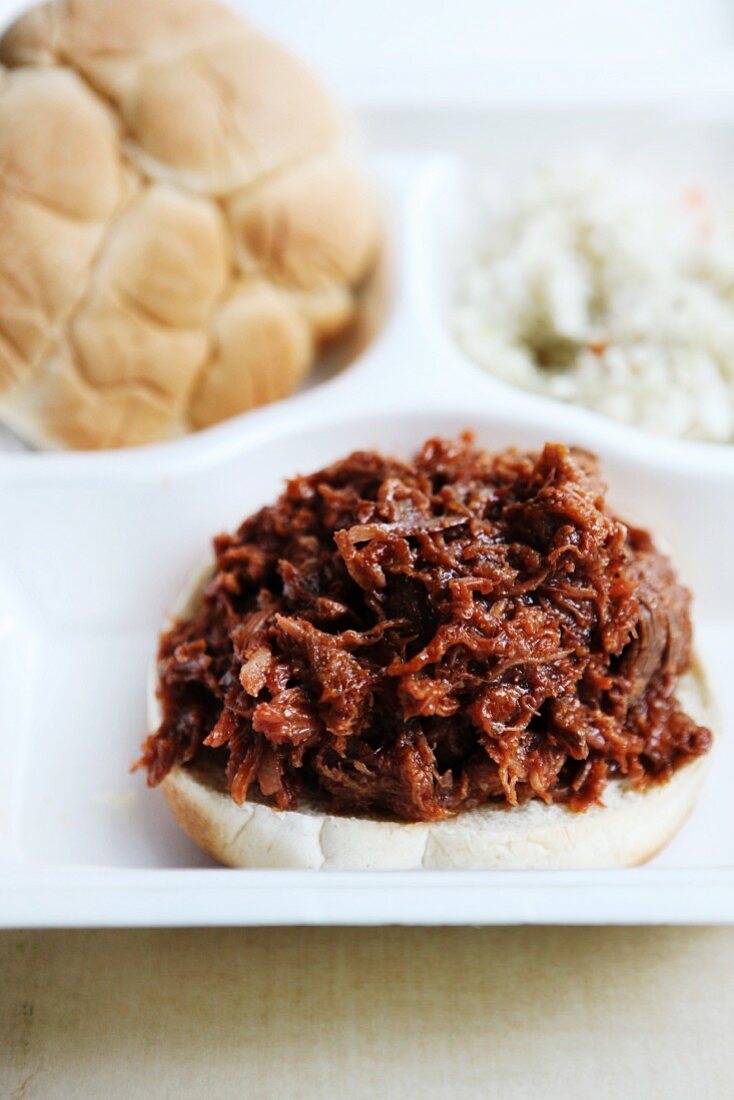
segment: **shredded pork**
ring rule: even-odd
[[[682,712],[674,698],[677,680],[690,664],[689,594],[645,532],[625,524],[608,511],[594,456],[549,443],[540,454],[483,452],[467,434],[458,441],[429,440],[412,463],[361,451],[311,476],[293,478],[277,502],[244,521],[236,533],[214,539],[216,566],[195,614],[161,636],[158,666],[163,725],[145,742],[143,760],[151,784],[159,783],[175,763],[219,766],[235,802],[256,796],[281,809],[297,807],[304,796],[335,812],[352,811],[418,821],[434,821],[490,801],[512,807],[535,797],[581,810],[600,800],[610,777],[627,777],[638,786],[665,780],[688,759],[708,751],[711,735]]]

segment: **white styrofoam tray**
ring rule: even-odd
[[[578,409],[521,393],[487,377],[460,355],[445,325],[462,224],[464,163],[490,159],[509,174],[552,147],[600,144],[692,178],[727,183],[734,126],[720,120],[659,112],[514,111],[381,111],[363,119],[375,169],[389,199],[392,240],[386,305],[373,341],[344,371],[290,399],[177,442],[132,451],[89,454],[0,453],[0,730],[4,743],[0,776],[0,924],[8,926],[371,923],[613,923],[734,921],[734,727],[734,683],[729,667],[734,645],[733,544],[734,448],[663,441]],[[724,720],[701,804],[674,842],[645,868],[606,872],[321,872],[233,871],[215,867],[172,823],[160,793],[146,790],[142,776],[128,772],[145,729],[145,675],[166,608],[215,532],[228,529],[276,494],[284,476],[312,470],[358,446],[408,452],[432,434],[457,432],[470,426],[489,448],[562,440],[591,448],[602,456],[612,502],[621,512],[648,525],[671,549],[680,570],[695,592],[698,641]]]

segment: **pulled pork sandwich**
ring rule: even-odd
[[[692,664],[689,594],[646,532],[621,521],[608,509],[594,456],[551,443],[539,453],[486,453],[467,434],[458,441],[429,439],[412,463],[360,451],[308,477],[295,477],[276,502],[246,520],[235,534],[214,539],[215,561],[185,591],[172,626],[161,637],[149,735],[141,759],[151,785],[161,784],[176,818],[193,839],[222,862],[235,866],[363,868],[616,866],[645,861],[668,840],[692,808],[713,736],[704,725],[708,695],[700,671]]]

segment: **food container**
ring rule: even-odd
[[[729,668],[734,645],[734,517],[734,447],[668,441],[643,434],[588,412],[515,390],[481,372],[457,349],[445,321],[465,225],[464,176],[473,163],[492,161],[511,173],[548,151],[592,145],[668,168],[672,174],[730,187],[734,121],[702,103],[693,111],[675,106],[592,108],[444,103],[437,109],[396,100],[360,112],[371,163],[385,196],[390,235],[386,288],[370,308],[371,337],[343,370],[317,380],[297,396],[176,442],[134,450],[96,454],[34,454],[5,437],[0,458],[0,722],[5,752],[0,778],[0,926],[132,925],[411,924],[724,922],[734,920],[734,679]],[[283,477],[313,469],[358,447],[409,452],[431,434],[451,434],[470,427],[487,447],[535,446],[550,438],[586,447],[600,454],[614,508],[644,524],[669,546],[680,574],[694,591],[698,649],[708,670],[721,718],[713,761],[699,805],[674,842],[646,866],[629,870],[560,872],[359,872],[234,871],[217,867],[174,825],[160,792],[147,791],[142,776],[129,771],[145,729],[146,675],[166,609],[218,530],[227,530],[277,493]]]

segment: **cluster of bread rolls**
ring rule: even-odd
[[[0,418],[35,445],[63,448],[119,447],[172,438],[293,392],[324,342],[340,334],[354,317],[356,291],[374,262],[379,225],[372,195],[345,149],[342,119],[317,81],[285,50],[257,33],[214,0],[54,0],[22,15],[0,42]]]

